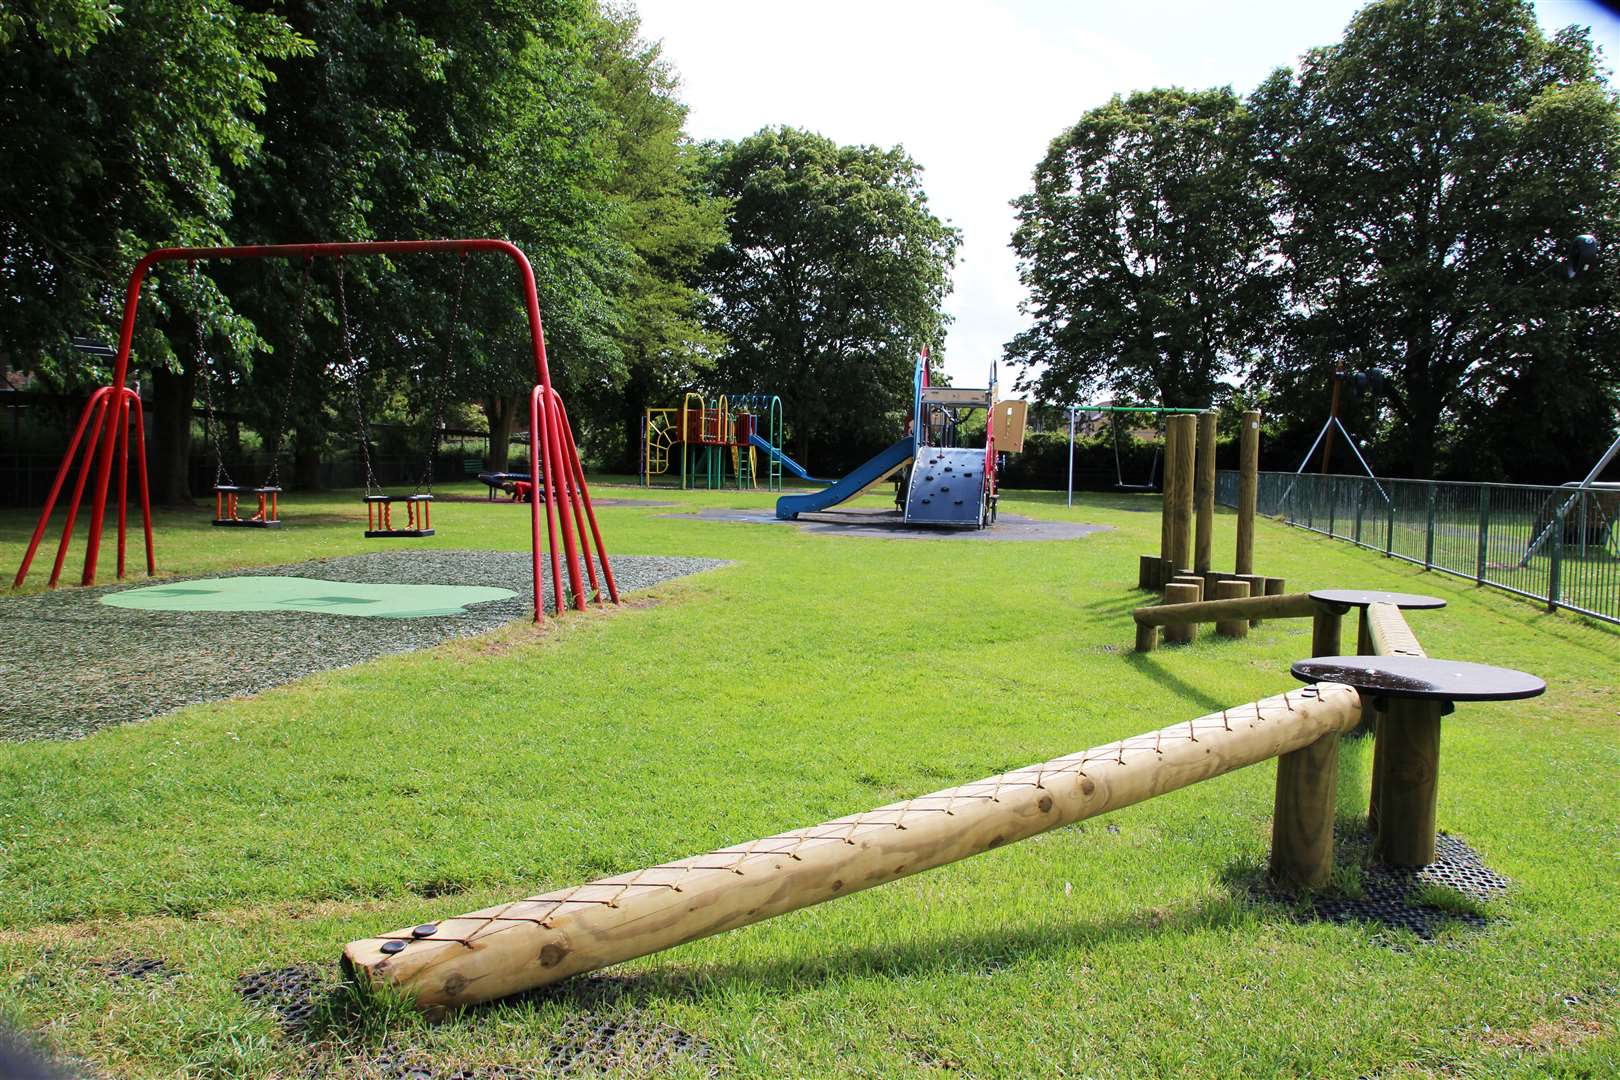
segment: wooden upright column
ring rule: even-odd
[[[1437,788],[1441,717],[1447,703],[1430,699],[1392,698],[1383,700],[1384,709],[1378,726],[1382,771],[1379,788],[1376,851],[1381,861],[1394,866],[1416,867],[1431,864],[1435,857]]]
[[[1283,754],[1278,758],[1270,864],[1270,876],[1279,883],[1291,887],[1312,889],[1324,887],[1331,878],[1333,866],[1333,834],[1340,735],[1335,731],[1302,748]]]
[[[1197,415],[1197,439],[1195,499],[1196,509],[1196,528],[1192,568],[1199,574],[1208,572],[1211,568],[1216,471],[1216,415],[1212,410]]]
[[[1214,599],[1223,600],[1245,598],[1251,595],[1250,584],[1239,580],[1229,579],[1217,582]],[[1218,620],[1216,624],[1216,633],[1221,636],[1236,638],[1246,637],[1249,625],[1248,618],[1240,616],[1232,619]]]
[[[1342,622],[1342,611],[1320,602],[1313,619],[1312,636],[1312,657],[1320,657],[1341,655]]]
[[[1176,572],[1191,566],[1191,530],[1194,501],[1194,479],[1197,437],[1196,432],[1196,417],[1189,415],[1178,415],[1171,418],[1171,424],[1179,428],[1175,443],[1177,481],[1173,505],[1170,559]]]
[[[1161,576],[1156,586],[1161,587],[1173,577],[1176,570],[1184,568],[1172,561],[1173,543],[1172,539],[1174,507],[1176,503],[1177,464],[1179,457],[1177,445],[1180,433],[1173,416],[1167,420],[1165,431],[1161,507],[1161,545],[1159,550],[1161,570]]]
[[[1253,554],[1254,520],[1257,502],[1260,411],[1252,410],[1243,413],[1240,441],[1237,536],[1235,570],[1237,574],[1253,573]]]
[[[1165,602],[1169,604],[1196,603],[1201,599],[1201,586],[1190,583],[1169,583],[1165,588]],[[1188,623],[1164,627],[1163,640],[1167,643],[1190,643],[1195,639],[1197,630],[1196,623]]]

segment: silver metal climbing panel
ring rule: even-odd
[[[906,498],[905,523],[933,524],[976,528],[984,526],[985,499],[984,494],[984,448],[959,448],[919,447],[912,467]]]

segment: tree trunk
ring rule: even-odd
[[[509,462],[511,437],[522,395],[497,395],[484,398],[482,406],[489,427],[489,444],[488,453],[484,460],[486,470],[494,472],[505,472]]]
[[[192,502],[189,486],[189,460],[192,440],[191,431],[196,374],[189,366],[179,374],[160,367],[152,371],[152,461],[150,479],[152,501],[162,505],[188,505]]]
[[[621,425],[625,442],[621,459],[622,471],[640,476],[643,433],[646,411],[650,407],[648,381],[643,363],[634,364],[622,395]]]

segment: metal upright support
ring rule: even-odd
[[[1425,546],[1424,569],[1429,571],[1433,567],[1436,509],[1436,486],[1431,481],[1427,486],[1427,517]]]
[[[1392,557],[1393,551],[1393,538],[1396,516],[1396,507],[1392,497],[1387,504],[1387,513],[1385,547],[1384,553],[1386,557]]]
[[[1073,501],[1074,451],[1076,410],[1072,405],[1069,409],[1068,471],[1067,490],[1067,506],[1072,509]]]
[[[1551,535],[1546,540],[1550,556],[1547,603],[1549,611],[1557,611],[1561,598],[1561,575],[1563,556],[1563,539],[1565,519],[1561,511],[1553,520]]]
[[[1476,584],[1484,585],[1487,566],[1488,540],[1490,517],[1490,487],[1481,483],[1479,487],[1479,514],[1477,530]]]
[[[1358,546],[1362,546],[1362,537],[1367,487],[1365,483],[1358,483],[1356,490],[1356,512],[1353,536],[1353,542]]]

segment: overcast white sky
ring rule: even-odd
[[[741,138],[766,126],[786,124],[818,131],[842,143],[901,144],[925,168],[924,181],[934,211],[965,234],[947,308],[955,320],[946,343],[947,368],[958,385],[982,385],[989,364],[1023,324],[1017,309],[1023,294],[1009,242],[1014,220],[1008,202],[1028,189],[1030,174],[1052,138],[1115,93],[1164,85],[1231,86],[1242,93],[1311,46],[1333,43],[1360,3],[1352,0],[646,0],[637,0],[646,38],[660,40],[682,78],[691,134],[698,138]],[[1620,23],[1591,0],[1540,0],[1537,7],[1543,26],[1589,23],[1610,60],[1620,51]]]

